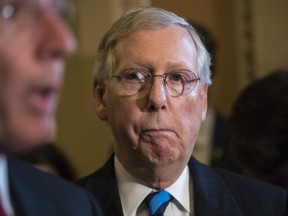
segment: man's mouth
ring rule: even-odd
[[[167,138],[170,137],[174,135],[174,132],[172,130],[166,129],[146,129],[142,131],[141,130],[140,137],[148,140],[151,139]]]
[[[169,129],[156,129],[152,128],[154,129],[146,129],[141,131],[141,133],[150,133],[152,134],[157,133],[155,134],[160,133],[169,133],[173,132]]]
[[[31,89],[30,90],[27,94],[25,99],[30,111],[34,114],[36,115],[45,116],[54,114],[57,106],[58,94],[58,89],[57,89],[53,87],[47,87],[49,86],[45,87],[35,87]]]

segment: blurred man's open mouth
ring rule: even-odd
[[[25,101],[28,106],[29,110],[34,113],[33,114],[41,116],[53,115],[55,112],[57,104],[58,94],[58,89],[54,87],[49,86],[46,87],[37,87],[30,89],[30,90],[26,95]]]

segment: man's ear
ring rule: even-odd
[[[95,109],[97,114],[100,119],[105,121],[106,120],[108,119],[107,112],[104,100],[105,88],[103,85],[101,87],[100,85],[96,83],[94,86],[94,99]]]
[[[207,111],[208,107],[208,87],[210,87],[206,84],[203,86],[202,86],[200,94],[201,101],[202,107],[202,120],[203,122],[206,118]]]

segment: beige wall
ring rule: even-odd
[[[288,36],[288,15],[287,11],[288,7],[288,0],[280,0],[276,2],[269,0],[250,0],[246,1],[240,0],[234,0],[235,39],[236,49],[236,67],[237,93],[234,98],[236,98],[243,88],[254,79],[261,77],[274,70],[280,68],[288,68],[288,44],[286,43]],[[250,20],[244,15],[250,12]],[[247,58],[247,51],[250,52],[250,58]],[[251,33],[247,37],[247,30]],[[246,41],[250,39],[250,43]],[[247,7],[249,8],[247,12]]]
[[[253,5],[254,15],[255,13],[254,20],[255,44],[255,56],[256,66],[255,68],[257,76],[261,76],[275,69],[280,67],[284,67],[288,68],[288,4],[288,0],[279,0],[275,1],[267,0],[254,0]]]
[[[101,122],[97,117],[94,111],[92,92],[92,73],[94,60],[96,56],[97,47],[101,37],[111,24],[112,20],[112,13],[109,0],[82,0],[78,2],[78,18],[75,31],[79,41],[79,48],[77,53],[69,62],[65,78],[65,83],[60,102],[60,106],[58,112],[58,130],[57,143],[67,154],[79,175],[82,176],[91,172],[100,166],[107,158],[111,149],[112,137],[105,123]]]
[[[68,154],[80,177],[90,173],[100,166],[107,158],[111,152],[113,140],[106,123],[99,121],[94,111],[92,93],[92,70],[98,44],[100,39],[116,17],[120,15],[116,7],[123,6],[124,0],[80,0],[78,4],[79,13],[75,31],[79,41],[79,52],[69,62],[58,114],[58,132],[57,141],[60,147]],[[216,38],[218,43],[217,60],[217,74],[211,92],[211,103],[225,116],[229,115],[233,102],[242,87],[250,81],[246,73],[245,61],[243,61],[243,51],[244,47],[242,37],[244,27],[243,23],[243,3],[248,1],[234,0],[151,0],[151,5],[162,7],[194,21],[207,26]],[[286,41],[288,37],[287,18],[288,0],[277,0],[277,4],[270,0],[250,0],[253,17],[253,32],[254,40],[252,53],[255,63],[254,67],[256,76],[279,66],[287,66],[288,49]],[[128,0],[134,3],[138,0]],[[141,0],[147,4],[148,0]]]

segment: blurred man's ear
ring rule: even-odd
[[[96,112],[99,118],[102,120],[106,121],[108,119],[106,107],[103,99],[104,97],[105,92],[105,88],[104,87],[97,84],[95,84],[94,91],[94,101]]]

